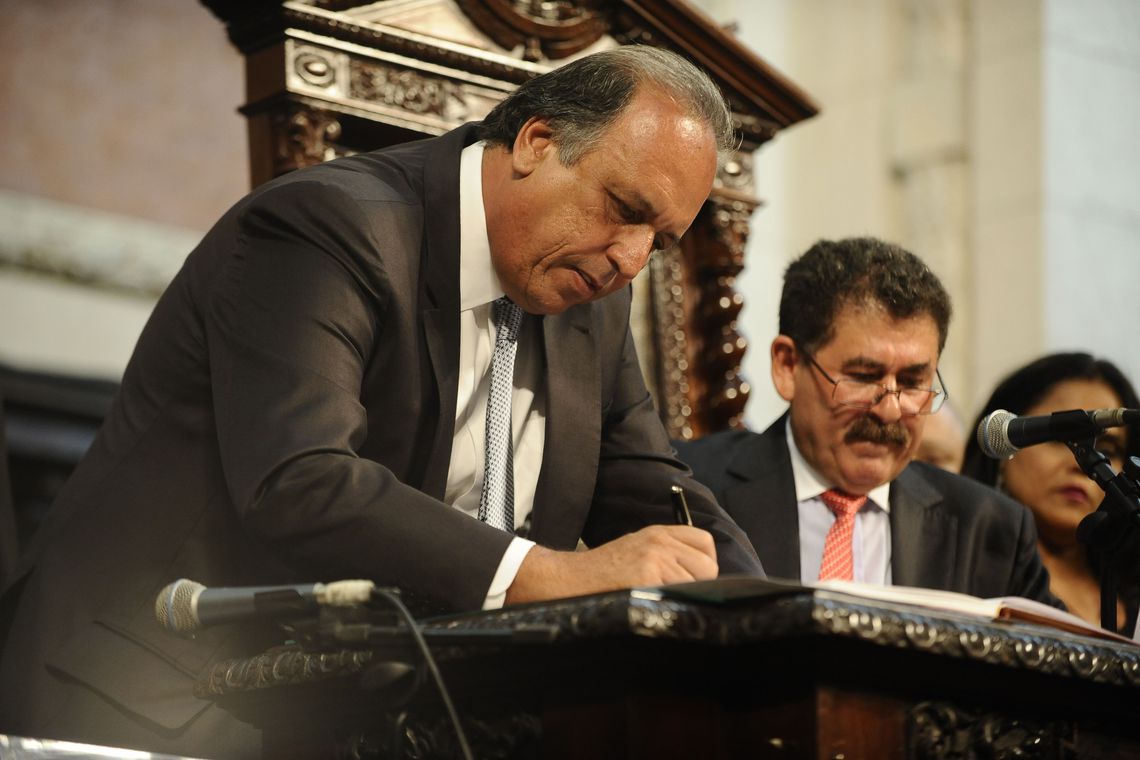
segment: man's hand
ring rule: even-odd
[[[650,586],[715,578],[718,570],[714,540],[709,532],[688,526],[654,525],[624,536],[591,550],[578,552],[555,551],[539,546],[533,547],[527,555],[506,595],[507,604],[581,595],[639,586]]]

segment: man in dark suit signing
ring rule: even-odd
[[[672,245],[686,231],[711,189],[719,151],[732,144],[731,120],[723,99],[707,76],[679,57],[651,48],[624,48],[584,58],[524,84],[483,121],[434,139],[332,162],[272,181],[235,205],[203,240],[158,303],[123,378],[122,390],[94,446],[64,490],[4,605],[16,612],[0,666],[0,731],[229,758],[259,755],[256,734],[191,693],[194,679],[219,658],[253,655],[259,646],[241,626],[209,628],[191,642],[164,634],[152,618],[156,593],[180,576],[218,587],[364,578],[403,589],[410,599],[441,610],[471,610],[633,586],[716,577],[718,571],[762,572],[746,538],[673,456],[640,375],[629,327],[630,283],[654,249]],[[671,525],[670,486],[688,490],[696,527]]]
[[[983,597],[1017,595],[1054,603],[1037,550],[1033,517],[1023,506],[970,480],[912,460],[929,415],[937,412],[947,395],[937,369],[951,314],[950,298],[937,278],[916,256],[898,247],[870,237],[819,242],[787,268],[779,312],[779,334],[771,345],[772,378],[778,392],[790,409],[764,432],[732,431],[677,445],[680,456],[749,535],[769,575],[811,582],[835,579],[951,590]]]

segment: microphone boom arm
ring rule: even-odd
[[[1113,571],[1113,559],[1127,553],[1140,525],[1140,485],[1126,472],[1116,472],[1104,454],[1095,448],[1095,437],[1083,440],[1066,442],[1083,472],[1105,492],[1105,497],[1096,510],[1083,518],[1078,526],[1077,537],[1100,560],[1099,579],[1101,594],[1100,615],[1102,628],[1116,632],[1117,579]]]

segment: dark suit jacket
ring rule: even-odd
[[[3,395],[0,395],[0,588],[2,590],[15,571],[19,553],[18,530],[11,490],[6,439],[6,427]],[[4,638],[0,633],[0,646]]]
[[[176,737],[207,704],[190,696],[191,679],[219,657],[250,655],[259,646],[240,631],[214,628],[187,642],[161,632],[153,619],[154,597],[163,586],[183,576],[213,587],[369,578],[446,610],[478,609],[511,537],[443,504],[456,405],[459,338],[459,153],[474,137],[470,125],[436,139],[328,163],[266,183],[231,209],[207,235],[160,299],[124,375],[121,392],[89,454],[66,486],[33,548],[9,643],[0,662],[0,730],[98,740],[66,721],[48,720],[58,709],[60,681],[75,681],[119,710]],[[689,491],[697,524],[715,534],[722,571],[761,572],[746,538],[672,454],[640,375],[628,324],[629,290],[542,320],[547,394],[546,450],[537,488],[530,537],[544,546],[572,550],[580,537],[593,546],[648,524],[673,522],[668,489],[676,481]]]
[[[1022,596],[1056,605],[1057,601],[1048,591],[1048,576],[1037,553],[1035,528],[1031,513],[1022,505],[981,484],[923,463],[913,462],[892,482],[890,495],[891,569],[893,584],[956,591],[981,597]],[[679,457],[693,468],[694,475],[711,488],[721,504],[749,536],[769,576],[800,580],[798,510],[791,461],[786,441],[784,415],[761,434],[744,430],[720,433],[690,443],[676,443]]]

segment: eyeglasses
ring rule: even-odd
[[[814,368],[820,372],[825,379],[833,385],[833,401],[844,406],[862,409],[871,409],[880,403],[886,395],[893,394],[897,398],[901,414],[905,416],[927,415],[935,413],[941,408],[948,397],[948,392],[936,368],[937,388],[902,388],[892,389],[879,383],[849,379],[835,380],[820,366],[813,356],[805,351],[803,353]]]

